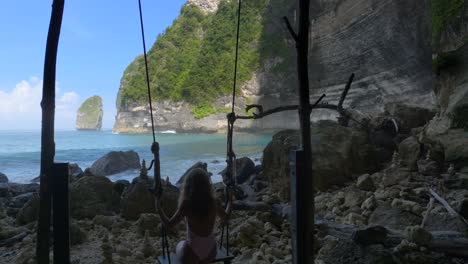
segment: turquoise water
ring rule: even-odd
[[[208,163],[208,167],[214,176],[213,181],[219,181],[221,177],[216,174],[225,167],[226,139],[226,134],[185,134],[157,133],[157,140],[160,144],[161,166],[161,177],[168,177],[174,182],[192,165],[199,160]],[[133,150],[138,153],[141,159],[145,159],[149,162],[153,158],[150,149],[152,141],[152,135],[132,135],[114,134],[110,131],[93,132],[87,131],[58,131],[55,133],[56,151],[55,161],[76,163],[83,169],[91,166],[93,162],[111,150],[120,151]],[[39,175],[40,165],[40,131],[0,131],[0,172],[6,174],[12,182],[26,183]],[[258,163],[264,148],[271,139],[271,133],[259,134],[236,133],[234,141],[235,151],[238,157],[248,156],[254,159]],[[130,180],[138,175],[138,171],[128,171],[117,175],[108,177],[112,180],[125,179]]]

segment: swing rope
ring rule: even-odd
[[[224,180],[226,187],[226,205],[230,198],[230,190],[237,184],[236,173],[236,155],[233,150],[234,124],[236,120],[235,107],[237,80],[238,63],[239,55],[239,46],[240,32],[241,16],[242,0],[239,0],[238,4],[237,21],[236,43],[235,52],[235,58],[234,73],[232,93],[232,105],[231,112],[227,116],[227,122],[228,120],[227,129],[227,165],[226,176]],[[229,255],[229,221],[226,221],[226,224],[222,228],[221,233],[221,237],[220,248],[222,248],[224,235],[226,232],[226,254]]]
[[[160,170],[159,144],[156,140],[155,133],[155,127],[154,122],[152,101],[150,85],[149,71],[148,66],[146,44],[145,40],[144,27],[143,16],[142,11],[141,0],[138,0],[141,31],[143,46],[145,67],[146,79],[148,98],[150,109],[151,123],[153,142],[151,148],[151,152],[153,153],[154,157],[153,161],[148,169],[149,170],[154,166],[154,178],[155,180],[154,185],[154,190],[160,194],[162,194],[162,188]],[[169,264],[171,263],[171,261],[169,249],[169,245],[166,227],[163,225],[161,225],[161,238],[163,255],[164,259],[167,256]]]

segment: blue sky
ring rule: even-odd
[[[94,95],[103,96],[104,110],[103,128],[109,128],[113,126],[116,111],[115,102],[121,76],[126,67],[137,55],[142,54],[142,46],[138,13],[138,0],[66,0],[57,63],[57,83],[58,91],[56,101],[57,106],[56,129],[74,129],[75,113],[80,104],[87,98]],[[52,0],[15,0],[13,1],[3,1],[0,13],[0,130],[25,129],[40,129],[41,124],[39,103],[42,97],[41,93],[45,47],[51,10]],[[158,35],[174,21],[186,0],[142,0],[147,48],[151,47]]]

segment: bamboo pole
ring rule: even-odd
[[[55,154],[54,131],[55,92],[56,70],[56,62],[58,45],[62,20],[64,4],[64,0],[54,0],[53,2],[46,47],[43,82],[43,95],[41,104],[42,110],[41,154],[40,185],[40,210],[38,220],[37,240],[36,251],[37,262],[40,264],[49,264],[49,249],[50,245],[49,240],[50,236],[49,232],[50,228],[51,208],[51,176]]]

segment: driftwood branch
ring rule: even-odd
[[[338,104],[338,108],[341,109],[345,99],[351,87],[351,85],[354,79],[355,75],[356,74],[352,73],[348,80],[348,81],[342,94],[340,98],[340,100]]]
[[[431,197],[429,202],[427,206],[427,210],[426,211],[423,219],[420,226],[421,226],[423,229],[426,224],[428,220],[430,213],[431,209],[432,210],[434,206],[434,200],[435,202],[434,198]]]
[[[431,232],[432,238],[427,247],[432,251],[440,252],[451,256],[460,257],[468,257],[468,241],[462,233],[450,231],[435,231]],[[354,232],[359,228],[352,225],[338,223],[321,219],[317,221],[317,229],[320,236],[324,236],[329,235],[341,239],[352,239]],[[383,242],[387,247],[396,247],[402,240],[407,238],[403,234],[396,232],[387,230],[388,234],[386,238]]]
[[[335,105],[324,103],[320,103],[326,95],[324,94],[313,104],[310,105],[311,112],[314,109],[327,109],[337,111],[342,118],[347,120],[349,118],[342,106],[347,96],[353,82],[355,76],[353,72],[348,80],[348,81],[340,97],[339,104]],[[254,119],[252,120],[264,118],[269,115],[274,114],[280,112],[298,110],[300,105],[290,105],[277,107],[269,110],[265,111],[262,105],[256,104],[246,105],[246,112],[252,109],[257,109],[257,112],[249,116],[236,115],[236,119]]]
[[[273,209],[272,208],[269,204],[262,202],[258,202],[240,201],[236,201],[234,202],[233,203],[233,208],[234,210],[247,211],[254,211],[269,212]]]
[[[294,30],[288,18],[286,17],[287,16],[283,17],[283,19],[289,32],[294,40],[297,42],[298,40],[298,35]]]
[[[434,190],[430,189],[429,190],[430,194],[441,204],[443,205],[451,216],[458,217],[464,224],[468,226],[468,222],[465,218],[460,215],[449,205],[447,201],[437,194]]]
[[[272,114],[280,112],[296,110],[298,110],[299,106],[300,105],[293,105],[283,106],[275,108],[265,111],[263,111],[263,106],[253,104],[255,105],[247,105],[246,107],[246,111],[248,111],[254,108],[258,109],[258,113],[253,113],[253,115],[251,116],[236,116],[236,119],[260,119]],[[311,109],[323,108],[327,108],[332,110],[336,110],[339,109],[335,106],[326,104],[320,104],[320,103],[323,99],[325,97],[325,93],[313,104],[310,105]]]
[[[24,232],[10,238],[6,239],[0,241],[0,247],[7,247],[12,245],[23,240],[28,234],[28,232]]]

